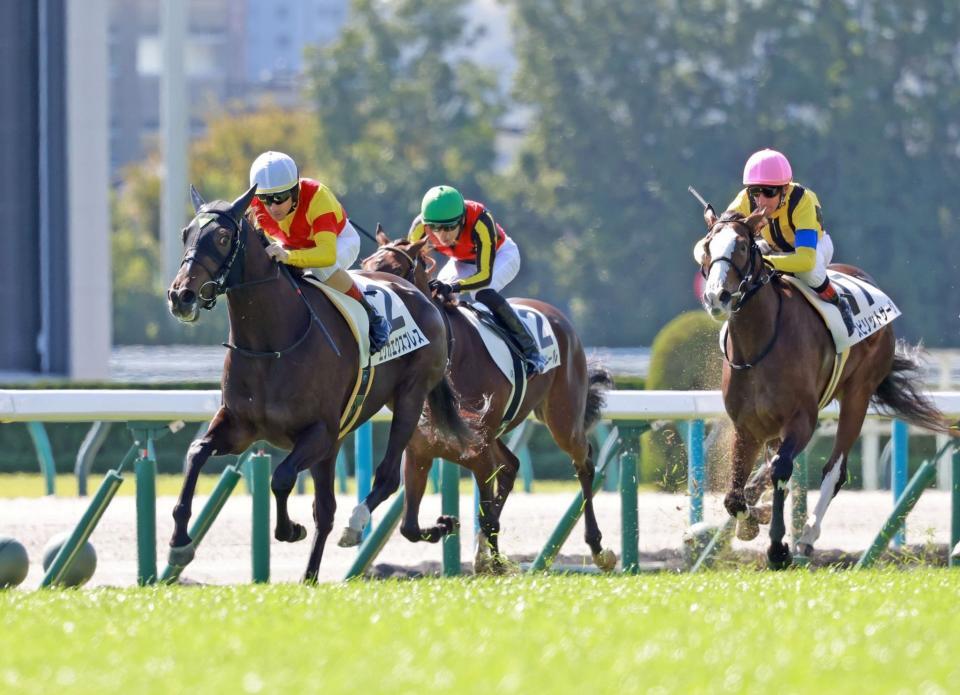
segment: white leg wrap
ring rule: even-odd
[[[822,520],[831,501],[842,469],[843,456],[841,456],[824,478],[821,485],[819,498],[811,518],[805,525],[798,544],[805,544],[812,547],[820,535]]]
[[[348,524],[348,528],[357,532],[362,532],[363,530],[369,522],[371,517],[371,512],[364,503],[361,503],[355,507],[351,514]]]

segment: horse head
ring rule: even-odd
[[[378,248],[375,253],[362,260],[361,267],[365,270],[383,272],[398,276],[412,283],[425,294],[429,295],[428,277],[436,263],[428,254],[428,239],[412,242],[405,239],[391,240],[378,223],[376,235]]]
[[[217,200],[206,203],[192,185],[190,191],[196,215],[182,231],[183,255],[179,270],[167,292],[169,312],[183,323],[197,321],[200,309],[212,309],[218,297],[230,287],[239,283],[244,272],[245,248],[250,225],[243,217],[257,189],[256,184],[233,202]]]
[[[757,210],[746,217],[736,212],[726,212],[719,219],[711,208],[703,214],[709,232],[694,248],[694,257],[701,267],[701,272],[706,279],[705,290],[701,300],[706,311],[716,320],[727,318],[741,306],[746,297],[758,288],[764,266],[761,252],[755,240],[767,222],[762,210]]]

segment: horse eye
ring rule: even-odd
[[[227,234],[221,234],[218,239],[218,244],[221,246],[226,246],[229,244],[230,238]]]

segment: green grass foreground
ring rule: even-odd
[[[499,579],[440,579],[299,586],[291,585],[0,592],[0,692],[37,692],[346,693],[536,693],[738,692],[821,693],[955,692],[960,679],[960,637],[955,607],[960,591],[960,571],[925,569],[909,571],[843,572],[742,572],[624,577],[528,576]]]

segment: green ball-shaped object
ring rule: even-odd
[[[15,539],[0,535],[0,589],[14,587],[22,583],[27,575],[29,567],[29,559],[25,547]]]
[[[68,570],[58,583],[63,586],[78,587],[90,580],[96,570],[97,560],[96,551],[88,540],[78,550],[75,557]],[[45,573],[49,568],[53,561],[70,534],[65,532],[56,535],[51,538],[43,549],[42,561]]]

